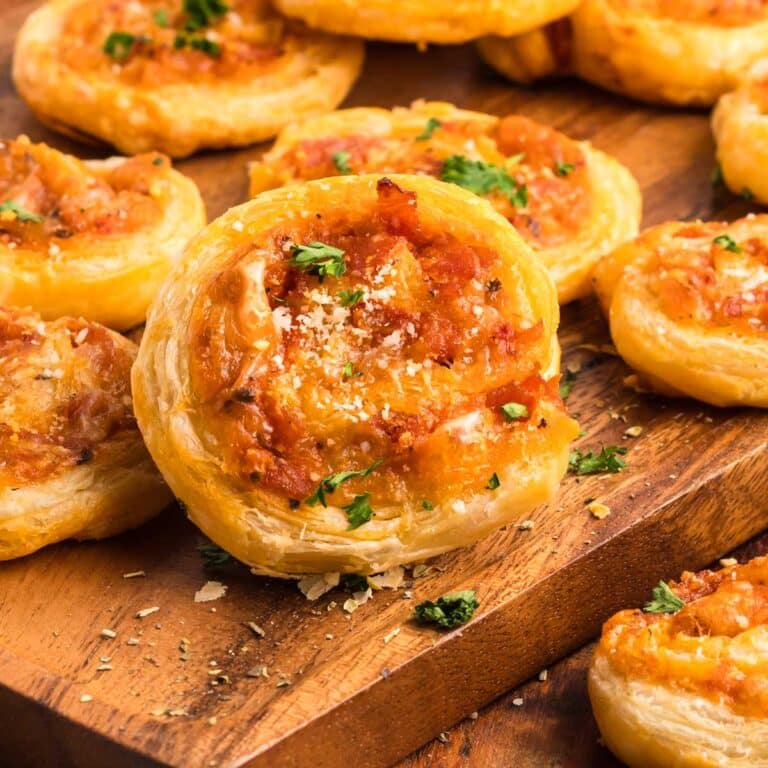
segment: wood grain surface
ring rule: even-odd
[[[475,546],[438,558],[426,577],[413,580],[411,601],[400,591],[379,593],[350,616],[339,607],[347,596],[337,591],[309,604],[292,584],[255,578],[237,565],[217,575],[206,573],[196,548],[201,536],[175,510],[136,532],[103,543],[64,544],[0,567],[0,711],[14,727],[0,729],[0,753],[14,765],[97,766],[305,766],[387,766],[487,702],[590,640],[610,612],[642,601],[655,582],[709,562],[768,526],[768,414],[740,409],[719,411],[688,401],[671,401],[637,395],[621,386],[627,370],[619,359],[590,347],[608,342],[605,325],[592,300],[566,308],[561,336],[567,361],[583,366],[568,404],[587,433],[579,445],[625,444],[629,469],[617,475],[566,479],[556,502],[532,513],[533,528],[511,525]],[[647,225],[671,218],[742,215],[745,204],[710,188],[713,147],[705,114],[643,107],[570,81],[531,90],[514,89],[485,70],[471,47],[431,49],[422,55],[409,47],[370,45],[365,72],[346,104],[399,105],[423,96],[500,114],[519,112],[552,124],[617,156],[634,171],[645,193]],[[0,7],[0,127],[3,135],[26,134],[82,156],[104,154],[104,148],[78,146],[42,128],[13,93],[9,73],[13,35],[33,2],[8,0]],[[200,185],[212,217],[245,198],[245,163],[264,148],[199,156],[178,165]],[[459,588],[476,588],[481,604],[475,619],[459,631],[442,635],[409,622],[414,603]],[[228,585],[227,596],[213,603],[194,603],[193,594],[211,577]],[[591,517],[583,502],[593,497],[607,504],[613,513],[601,522]],[[509,765],[490,744],[486,765]],[[623,437],[625,428],[639,424],[645,431],[637,440]],[[151,606],[160,610],[142,620],[136,613]],[[245,623],[257,623],[266,634],[258,638]],[[123,574],[141,570],[147,576],[125,580]],[[445,754],[461,749],[458,735]],[[252,676],[265,666],[270,676]]]

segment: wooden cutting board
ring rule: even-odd
[[[581,447],[621,444],[628,448],[628,469],[616,475],[566,479],[556,502],[531,514],[534,527],[511,525],[475,546],[438,558],[425,576],[413,580],[411,600],[401,590],[380,592],[350,615],[340,607],[348,595],[337,590],[310,604],[292,584],[253,577],[242,566],[208,574],[196,549],[202,538],[174,509],[139,531],[102,543],[64,544],[0,567],[0,761],[15,766],[254,766],[386,766],[494,697],[586,642],[613,610],[643,601],[657,580],[709,562],[768,526],[768,414],[747,410],[715,410],[696,403],[636,395],[621,384],[628,371],[619,359],[598,350],[608,342],[605,325],[592,300],[565,309],[561,334],[566,361],[583,365],[568,404],[586,432]],[[408,47],[371,45],[365,72],[346,104],[391,106],[421,97],[454,101],[461,106],[502,114],[516,111],[551,124],[616,155],[634,171],[645,192],[646,225],[667,219],[741,215],[745,205],[709,184],[714,155],[706,114],[646,108],[570,81],[530,90],[513,88],[482,67],[471,47],[431,49],[423,55]],[[0,134],[23,132],[85,157],[102,151],[73,144],[43,129],[14,95],[9,76],[12,37],[33,2],[6,0],[0,13]],[[245,198],[245,162],[261,151],[257,149],[206,155],[178,164],[200,184],[212,217]],[[409,621],[415,603],[460,588],[476,588],[481,605],[472,623],[444,635]],[[211,577],[228,586],[226,597],[211,603],[194,603],[194,593]],[[611,516],[599,522],[589,514],[584,501],[595,498],[611,507]],[[639,439],[622,437],[628,426],[643,426]],[[140,620],[136,613],[152,606],[160,610]],[[259,624],[265,637],[255,635],[246,622]],[[122,574],[138,571],[147,575],[126,580]],[[269,676],[248,676],[265,666]]]

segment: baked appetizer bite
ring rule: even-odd
[[[31,311],[0,308],[0,561],[23,556],[49,544],[71,538],[97,540],[139,525],[162,510],[173,499],[148,455],[132,413],[130,370],[138,349],[131,341],[97,324],[80,319],[62,318],[48,323]]]
[[[721,94],[732,89],[753,62],[768,54],[768,4],[758,0],[584,0],[566,22],[544,30],[536,30],[518,38],[491,37],[480,42],[480,52],[489,64],[513,80],[524,82],[547,75],[570,72],[609,90],[646,101],[686,105],[712,105]]]
[[[152,456],[192,519],[211,539],[260,573],[280,576],[330,572],[372,573],[471,543],[551,497],[567,467],[569,444],[578,431],[558,396],[558,307],[552,279],[509,224],[488,203],[457,187],[427,177],[366,175],[331,178],[278,189],[227,212],[193,240],[151,309],[133,376],[137,418]]]
[[[275,5],[283,14],[300,18],[312,27],[340,34],[350,34],[361,37],[413,43],[462,43],[488,34],[514,35],[537,27],[568,14],[578,5],[579,0],[464,0],[459,3],[443,3],[436,0],[291,0],[274,0]]]
[[[678,583],[659,583],[644,610],[623,610],[606,622],[589,671],[589,696],[604,742],[629,768],[765,768],[768,764],[768,558],[761,557],[744,564],[713,571],[685,572]]]
[[[265,0],[106,0],[51,0],[29,16],[18,35],[13,63],[13,77],[19,93],[43,122],[74,137],[102,139],[128,154],[157,150],[179,158],[200,149],[245,145],[270,138],[290,121],[331,110],[341,102],[359,73],[363,58],[362,42],[308,30],[302,23],[281,18]]]
[[[746,405],[768,407],[768,215],[750,215],[731,224],[720,222],[670,222],[649,229],[634,241],[620,247],[600,262],[595,271],[595,289],[609,318],[611,334],[618,353],[639,373],[644,385],[660,393],[690,396],[717,406]]]
[[[755,199],[764,204],[768,204],[768,175],[763,171],[768,165],[768,59],[754,65],[749,75],[738,89],[721,97],[712,115],[712,125],[717,147],[717,155],[724,182],[735,193],[749,199]]]
[[[553,129],[516,114],[502,118],[460,109],[448,103],[419,101],[404,109],[359,108],[342,110],[286,128],[268,153],[250,167],[251,195],[282,185],[329,176],[368,173],[415,173],[436,177],[484,196],[511,223],[545,263],[555,281],[561,304],[591,293],[591,271],[600,257],[637,234],[642,200],[636,181],[622,165],[585,142],[576,142]]]
[[[130,158],[116,157],[105,160],[83,161],[22,136],[17,139],[0,142],[0,304],[8,306],[29,306],[40,312],[44,319],[81,315],[116,329],[126,329],[143,322],[148,304],[188,240],[205,225],[205,209],[198,190],[192,181],[171,168],[168,158],[154,152]]]

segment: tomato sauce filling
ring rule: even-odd
[[[516,440],[543,439],[547,403],[562,409],[555,381],[544,382],[538,361],[549,358],[541,322],[524,322],[500,255],[488,248],[427,227],[420,218],[415,193],[403,190],[386,178],[379,181],[376,205],[363,214],[340,211],[318,213],[292,230],[278,229],[233,255],[230,264],[213,277],[196,301],[190,327],[190,379],[212,449],[245,488],[263,488],[298,502],[308,499],[323,478],[341,471],[364,469],[376,461],[384,461],[369,477],[350,480],[336,491],[332,503],[348,502],[357,493],[370,491],[381,505],[447,497],[453,490],[481,491],[477,476],[502,470],[511,460],[510,445]],[[293,265],[296,246],[317,241],[343,252],[344,274],[323,276]],[[510,422],[499,407],[511,402],[526,406],[526,417]],[[458,470],[447,474],[444,467],[453,463]]]
[[[768,15],[768,0],[622,0],[616,3],[623,10],[636,13],[644,13],[659,17],[683,21],[727,27],[747,26],[765,19]]]
[[[52,244],[65,249],[71,239],[81,235],[106,236],[127,234],[157,222],[162,214],[161,206],[152,195],[153,182],[168,166],[168,160],[159,154],[151,153],[130,158],[110,169],[93,173],[83,161],[53,149],[44,144],[33,144],[24,136],[0,143],[0,244],[41,250],[44,255],[57,255],[47,250]]]
[[[507,116],[490,130],[474,121],[459,120],[443,121],[426,139],[409,124],[407,130],[400,130],[395,122],[390,136],[369,136],[360,134],[304,140],[288,150],[280,159],[281,165],[289,168],[295,178],[309,180],[346,173],[414,173],[441,178],[447,158],[459,155],[473,161],[479,160],[504,169],[517,185],[526,187],[526,205],[518,205],[496,189],[484,195],[514,226],[531,246],[538,249],[553,248],[573,240],[589,216],[591,199],[586,159],[580,147],[561,133],[521,116]]]
[[[682,226],[675,234],[680,248],[663,248],[657,252],[650,268],[651,288],[659,300],[663,311],[672,319],[682,323],[689,322],[714,328],[732,328],[744,334],[768,334],[768,242],[758,237],[739,238],[728,234],[728,225],[721,223],[696,223]],[[739,232],[738,222],[731,231]]]
[[[129,385],[133,353],[116,344],[113,334],[103,327],[82,320],[64,319],[45,324],[37,315],[15,310],[0,309],[0,487],[17,487],[47,480],[65,469],[93,461],[106,442],[129,430],[135,440],[138,434],[133,415]]]
[[[285,56],[304,50],[309,37],[317,40],[319,33],[310,32],[301,23],[284,19],[274,12],[265,0],[227,0],[228,12],[209,16],[203,25],[196,26],[194,18],[183,11],[182,3],[165,0],[135,0],[131,3],[120,0],[85,0],[69,11],[60,37],[59,58],[75,71],[108,73],[127,84],[148,88],[187,82],[235,81],[268,74],[280,67]],[[120,35],[111,51],[104,51],[113,32]]]
[[[768,661],[758,648],[748,654],[743,651],[747,640],[743,635],[768,624],[768,559],[762,557],[743,565],[714,572],[684,573],[680,582],[671,584],[672,591],[685,602],[685,606],[675,614],[647,614],[640,611],[623,611],[611,618],[605,625],[600,645],[611,664],[627,676],[653,681],[697,694],[714,701],[725,701],[738,715],[763,717],[768,716]]]

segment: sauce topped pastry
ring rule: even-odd
[[[100,325],[69,317],[48,323],[30,311],[0,309],[0,529],[0,560],[29,553],[46,544],[73,536],[80,538],[102,537],[139,524],[170,502],[169,495],[146,452],[133,415],[129,373],[137,351],[133,343]]]
[[[717,405],[746,404],[768,406],[768,217],[751,215],[732,224],[713,222],[672,222],[649,229],[633,242],[624,245],[601,261],[595,272],[596,290],[610,318],[611,333],[618,351],[642,376],[652,388],[673,394],[687,394]]]
[[[565,470],[568,444],[576,431],[558,395],[557,306],[551,281],[511,228],[489,205],[455,186],[416,176],[349,176],[286,187],[230,211],[192,243],[180,268],[151,314],[134,374],[138,417],[151,451],[196,523],[226,549],[263,572],[285,574],[341,570],[370,572],[472,541],[548,496]],[[158,363],[172,353],[169,370]]]
[[[641,195],[629,173],[611,158],[548,127],[521,116],[498,117],[458,109],[447,103],[417,102],[410,109],[398,108],[391,111],[369,108],[343,110],[284,130],[271,151],[250,168],[252,194],[281,185],[328,176],[361,173],[415,173],[428,175],[473,191],[489,200],[539,254],[555,278],[561,303],[589,293],[591,268],[601,255],[637,233]]]
[[[768,2],[760,0],[585,0],[567,20],[514,38],[490,37],[480,41],[480,53],[493,66],[512,79],[524,82],[547,75],[570,72],[607,89],[647,101],[678,104],[711,105],[721,95],[735,87],[751,65],[768,54]]]
[[[590,671],[589,688],[595,715],[606,743],[628,766],[645,768],[659,766],[768,766],[768,558],[762,557],[741,565],[697,573],[685,572],[678,583],[660,584],[644,611],[623,610],[606,622]]]
[[[85,133],[106,140],[127,153],[158,149],[175,156],[187,155],[201,147],[239,145],[269,138],[290,119],[333,108],[344,96],[358,74],[362,59],[361,43],[310,31],[299,22],[285,20],[274,12],[265,0],[232,0],[228,2],[151,0],[63,0],[48,4],[31,15],[19,34],[14,61],[14,77],[21,94],[41,118],[65,130]]]
[[[23,136],[0,144],[0,302],[10,305],[35,307],[47,320],[66,315],[82,315],[116,328],[128,328],[143,321],[147,305],[181,247],[206,221],[200,193],[191,181],[172,169],[167,158],[156,153],[98,161],[83,161]]]

